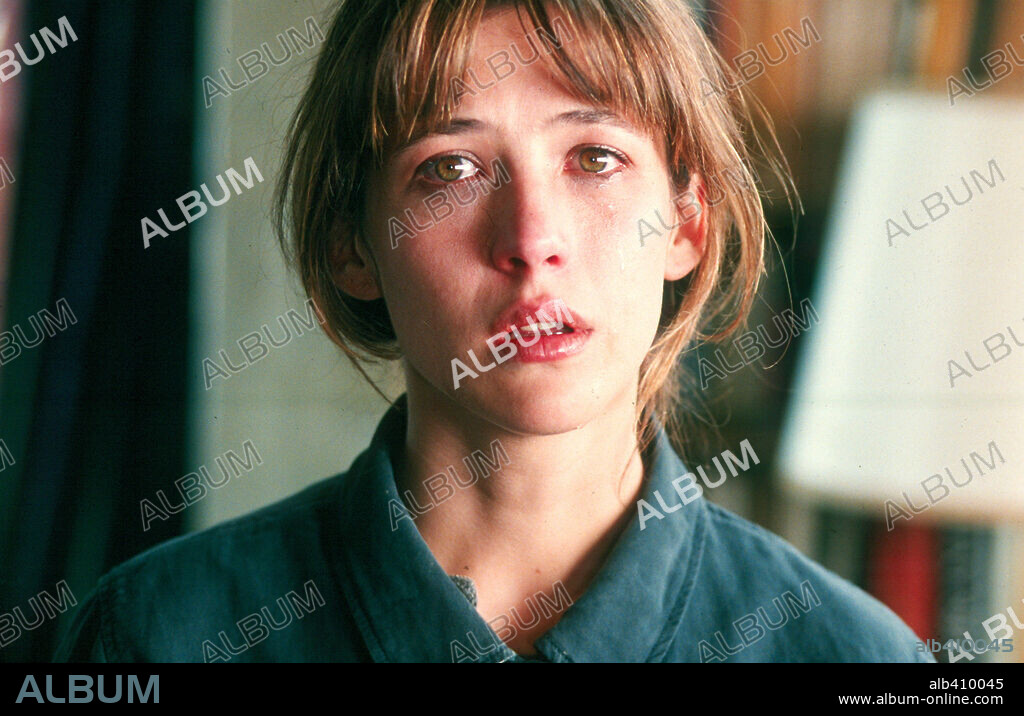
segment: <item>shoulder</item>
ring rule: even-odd
[[[112,582],[131,582],[144,575],[173,577],[176,584],[207,583],[211,580],[236,579],[266,565],[267,560],[285,557],[298,557],[316,547],[326,522],[326,513],[335,503],[344,473],[321,481],[291,496],[242,516],[211,527],[166,541],[115,567],[105,578]]]
[[[330,518],[337,506],[344,473],[321,481],[281,501],[213,527],[164,542],[115,567],[100,580],[59,653],[66,657],[97,655],[116,661],[203,661],[206,642],[211,641],[221,654],[225,648],[217,636],[226,630],[228,644],[245,646],[249,637],[238,620],[261,615],[262,609],[273,610],[279,620],[306,617],[304,623],[314,625],[324,613],[310,614],[336,593],[333,565],[324,545],[331,543],[334,520]],[[264,618],[250,620],[253,631],[270,634]],[[304,605],[295,615],[290,607],[296,604]]]
[[[700,575],[704,588],[695,590],[694,607],[706,617],[705,636],[695,635],[725,657],[735,656],[729,660],[858,662],[933,661],[929,654],[917,650],[918,637],[893,611],[858,587],[810,559],[780,537],[704,499],[706,517]],[[702,660],[716,660],[714,651],[703,648]]]

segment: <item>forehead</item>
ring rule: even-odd
[[[533,28],[524,26],[515,11],[503,9],[486,13],[469,47],[466,70],[461,77],[452,79],[452,94],[458,98],[453,109],[455,117],[468,115],[477,116],[489,115],[496,120],[509,119],[509,113],[514,113],[518,118],[531,117],[540,121],[544,106],[585,104],[608,115],[616,114],[609,108],[585,101],[559,70],[553,59],[546,39]],[[564,38],[560,41],[563,46],[569,41]],[[442,127],[451,123],[441,122]]]
[[[537,29],[523,12],[514,7],[498,7],[487,10],[483,13],[479,24],[472,36],[472,52],[476,55],[483,53],[488,55],[496,54],[502,50],[509,50],[514,43],[521,53],[520,57],[529,61],[533,55],[528,45],[532,42],[540,45]],[[561,14],[552,14],[552,21],[562,27],[566,27],[566,17]],[[552,42],[563,43],[569,38],[557,39]],[[541,47],[542,55],[545,48]]]

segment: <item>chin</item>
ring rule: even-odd
[[[479,377],[480,385],[469,386],[465,396],[456,395],[455,400],[473,412],[508,431],[524,435],[556,435],[576,430],[609,411],[612,393],[598,377],[577,377],[570,381],[561,376],[531,376],[517,375],[510,373],[485,382],[485,376]]]

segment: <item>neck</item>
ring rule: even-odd
[[[477,583],[480,613],[502,614],[501,609],[541,590],[550,596],[554,585],[560,581],[575,598],[581,593],[600,566],[621,531],[634,518],[644,472],[634,429],[635,396],[625,396],[608,410],[573,431],[550,435],[525,435],[509,431],[470,412],[419,379],[409,379],[406,449],[395,469],[399,490],[414,516],[417,529],[446,573],[470,576]]]

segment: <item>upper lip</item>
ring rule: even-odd
[[[552,320],[562,320],[565,325],[574,331],[589,330],[591,327],[578,312],[561,299],[555,298],[542,298],[516,302],[503,311],[492,325],[493,335],[499,335],[505,333],[511,333],[513,329],[526,328],[532,323],[538,323],[537,313],[542,312]]]

